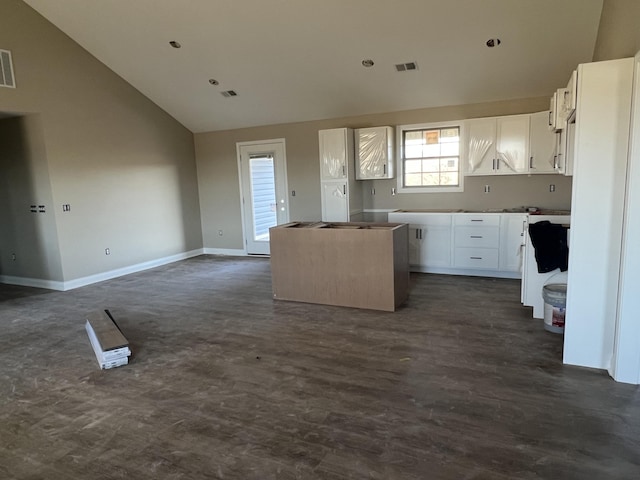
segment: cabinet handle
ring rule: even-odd
[[[551,126],[552,126],[552,119],[553,111],[550,111],[549,114],[548,125]]]
[[[529,160],[529,168],[531,169],[535,169],[535,167],[533,167],[533,162],[534,158],[532,155]]]
[[[553,166],[555,170],[556,169],[558,168],[558,164],[557,159],[558,155],[554,155],[554,162]]]
[[[420,239],[423,239],[423,231],[424,230],[420,229]]]
[[[342,165],[342,171],[343,177],[346,173],[345,172],[345,167],[346,166]]]
[[[472,219],[469,221],[474,222],[483,222],[483,219]]]
[[[492,162],[492,170],[496,170],[496,159],[493,159]]]
[[[483,236],[477,235],[471,235],[470,238],[483,238]]]
[[[346,185],[343,185],[343,194],[346,195]]]
[[[474,256],[470,257],[470,259],[477,260],[482,260],[482,257],[472,257]]]

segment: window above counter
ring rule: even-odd
[[[397,141],[399,148],[397,191],[401,193],[424,193],[463,192],[463,174],[461,158],[461,140],[464,129],[462,120],[456,122],[404,125],[397,127]]]

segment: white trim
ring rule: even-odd
[[[204,248],[203,253],[207,255],[211,255],[234,256],[248,256],[246,250],[240,249],[233,249],[211,248]]]
[[[522,272],[503,271],[495,270],[466,269],[450,267],[428,267],[417,265],[410,265],[410,271],[417,273],[427,273],[438,274],[453,275],[476,276],[495,278],[522,279]]]
[[[186,259],[204,254],[203,249],[197,249],[191,251],[157,259],[88,276],[64,282],[22,277],[17,277],[0,275],[0,283],[39,288],[43,288],[60,291],[66,291],[119,277],[153,268]]]
[[[363,209],[362,212],[365,213],[389,213],[398,211],[398,209],[396,208],[393,208],[389,209]]]
[[[285,216],[284,221],[279,224],[289,223],[290,219],[290,212],[289,193],[286,151],[286,142],[285,138],[275,138],[277,139],[258,140],[252,141],[236,142],[236,148],[240,201],[241,205],[242,239],[242,243],[244,247],[244,254],[247,255],[247,234],[246,230],[244,196],[242,169],[241,158],[242,158],[241,149],[242,147],[275,145],[282,147],[282,165],[284,173],[284,178],[278,178],[277,174],[278,170],[277,165],[274,165],[276,173],[276,194],[282,193],[282,198],[285,202]]]
[[[5,284],[29,287],[37,288],[41,288],[60,291],[64,291],[64,282],[40,279],[24,277],[19,277],[3,275],[0,275],[0,283]]]
[[[203,249],[197,249],[191,251],[173,255],[112,270],[72,280],[64,283],[64,291],[69,290],[108,280],[122,276],[143,271],[171,263],[201,255],[203,254]]]
[[[396,147],[397,163],[396,190],[397,194],[414,193],[457,193],[464,192],[464,162],[465,150],[464,146],[465,130],[465,121],[461,119],[459,120],[445,121],[429,123],[402,125],[396,126]],[[402,145],[402,133],[407,130],[446,128],[453,127],[459,128],[459,165],[458,169],[459,179],[459,185],[448,187],[444,186],[432,187],[403,187],[403,173],[404,167]]]

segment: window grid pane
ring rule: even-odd
[[[404,156],[403,160],[404,187],[420,187],[459,186],[459,150],[460,134],[459,127],[446,127],[429,129],[413,130],[403,132],[403,148]]]

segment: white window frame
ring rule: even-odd
[[[453,121],[402,125],[396,126],[397,164],[397,182],[396,193],[457,193],[464,192],[464,162],[466,149],[464,148],[465,128],[465,124],[464,120],[457,120]],[[404,173],[403,142],[403,133],[406,131],[426,129],[439,129],[442,128],[459,128],[460,139],[459,162],[459,185],[455,186],[411,187],[405,187],[403,184]]]

